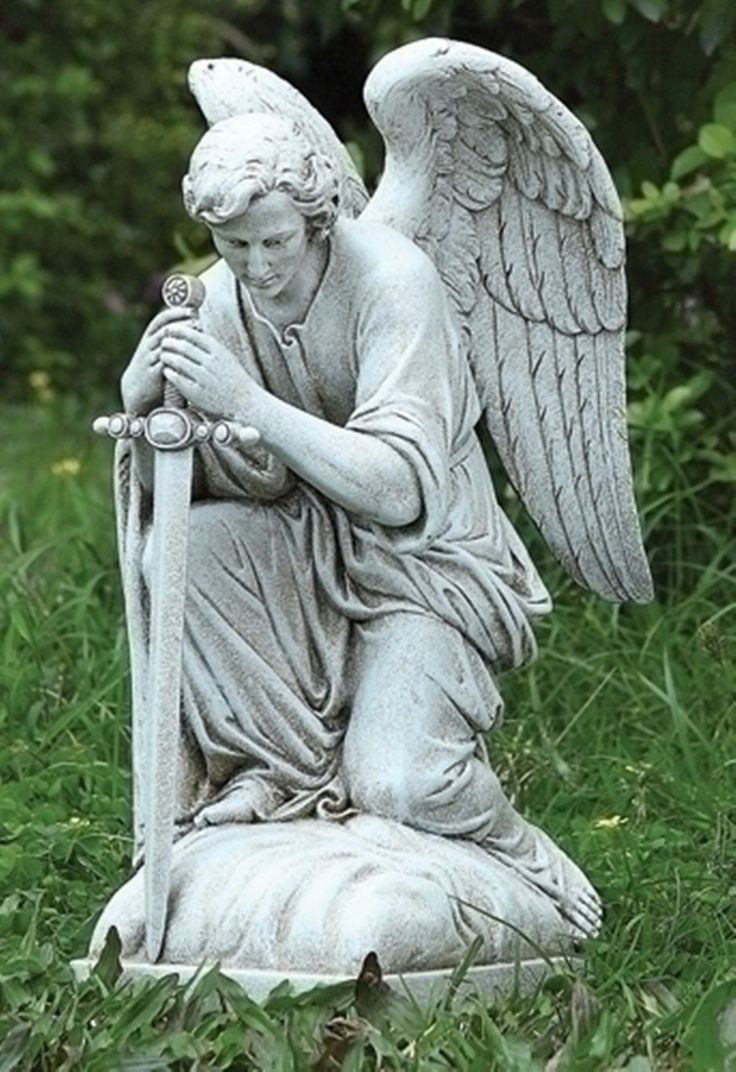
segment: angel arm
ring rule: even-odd
[[[195,405],[216,406],[218,412],[259,428],[263,446],[282,464],[332,500],[362,518],[390,528],[418,527],[416,538],[429,539],[443,524],[451,432],[455,424],[455,396],[463,393],[468,375],[463,364],[458,379],[457,345],[440,279],[430,262],[415,246],[384,228],[344,224],[336,240],[341,272],[332,272],[330,286],[318,296],[319,325],[312,320],[311,334],[332,354],[332,361],[352,369],[349,400],[353,410],[343,427],[281,399],[245,371],[232,356],[207,335],[179,329],[190,346],[209,348],[210,355],[192,351],[192,376],[201,376],[208,361],[217,369],[211,386],[218,398],[197,397],[196,385],[175,381]]]
[[[374,436],[340,427],[297,408],[259,388],[247,408],[247,421],[261,430],[263,444],[292,470],[336,503],[355,514],[389,527],[400,527],[413,523],[420,513],[421,503],[418,482],[408,462],[390,446]]]
[[[448,470],[457,399],[465,390],[464,367],[458,368],[457,344],[442,285],[431,262],[415,247],[387,229],[361,226],[360,239],[371,256],[358,277],[343,281],[343,287],[351,286],[358,311],[350,330],[343,334],[355,351],[341,353],[335,360],[354,365],[357,373],[353,412],[342,428],[287,405],[269,394],[260,396],[247,419],[262,431],[264,441],[279,458],[333,500],[363,518],[397,531],[392,537],[406,551],[430,543],[444,525],[447,508]]]
[[[237,357],[215,338],[183,323],[169,333],[162,354],[166,378],[177,387],[192,405],[258,429],[262,445],[289,470],[302,477],[330,499],[354,513],[386,526],[401,526],[411,523],[420,513],[420,500],[418,487],[410,466],[402,456],[379,438],[333,424],[277,397],[254,380],[239,362]]]

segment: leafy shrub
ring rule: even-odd
[[[176,257],[170,238],[180,215],[176,183],[200,126],[183,80],[191,55],[215,48],[219,40],[211,21],[180,0],[145,5],[129,0],[108,4],[87,0],[61,4],[21,0],[0,10],[0,68],[5,104],[0,121],[0,302],[0,342],[12,392],[17,394],[31,373],[41,371],[62,388],[86,389],[111,380],[135,337],[156,278]]]

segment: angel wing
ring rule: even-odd
[[[351,217],[358,216],[368,202],[368,193],[345,148],[330,125],[299,91],[269,70],[241,59],[228,58],[198,60],[191,64],[188,77],[189,86],[209,125],[231,116],[256,112],[274,113],[293,120],[311,143],[337,163],[341,173],[341,211]]]
[[[507,474],[552,551],[580,584],[613,601],[648,601],[653,594],[634,501],[625,423],[624,336],[626,313],[623,229],[619,202],[607,168],[584,126],[525,69],[480,47],[427,38],[389,53],[373,70],[364,89],[367,107],[387,146],[384,177],[363,216],[389,224],[409,236],[433,258],[448,289],[465,343],[488,427]]]

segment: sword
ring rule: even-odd
[[[195,416],[185,406],[185,399],[171,383],[165,383],[163,404],[144,417],[119,413],[94,420],[93,431],[116,439],[143,436],[154,450],[151,597],[149,634],[148,687],[144,694],[146,711],[133,711],[134,724],[144,728],[145,786],[143,805],[144,829],[144,877],[146,956],[151,964],[161,956],[165,938],[174,836],[180,720],[182,659],[187,563],[187,553],[194,447],[199,443],[252,445],[259,440],[257,431],[227,420],[211,422]],[[195,319],[206,294],[200,279],[174,274],[163,283],[162,296],[166,306],[188,308]]]

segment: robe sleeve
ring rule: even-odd
[[[421,514],[415,522],[400,529],[374,525],[375,538],[401,552],[419,552],[432,544],[446,527],[451,495],[449,474],[457,412],[466,382],[458,355],[458,345],[441,280],[427,258],[416,249],[407,256],[379,272],[365,284],[357,322],[355,344],[357,367],[356,405],[345,427],[357,432],[378,436],[408,461],[419,485],[422,502]]]

